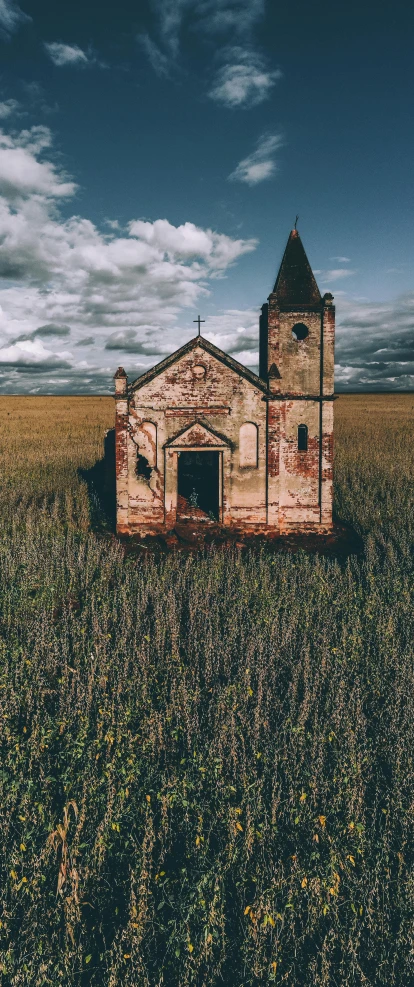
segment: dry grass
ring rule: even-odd
[[[0,398],[2,474],[0,509],[0,740],[1,748],[0,965],[6,987],[90,985],[94,987],[237,987],[272,983],[300,987],[400,987],[414,980],[413,935],[414,893],[413,863],[414,697],[412,634],[412,555],[413,395],[341,397],[336,403],[336,507],[343,518],[352,522],[365,540],[364,556],[342,563],[316,556],[231,551],[143,560],[125,559],[116,538],[93,530],[86,486],[78,472],[101,456],[103,431],[113,423],[113,401],[103,398]]]

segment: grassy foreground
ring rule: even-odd
[[[223,551],[142,559],[125,558],[116,538],[93,530],[86,485],[77,472],[102,456],[103,431],[114,423],[111,399],[63,398],[0,398],[0,969],[5,987],[87,987],[243,987],[277,983],[293,987],[403,987],[414,981],[414,878],[413,867],[414,775],[413,572],[413,396],[342,396],[336,403],[335,497],[338,514],[355,526],[364,539],[365,555],[340,562],[319,556]]]

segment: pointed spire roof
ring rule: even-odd
[[[321,296],[298,232],[295,227],[290,233],[275,284],[273,289],[279,303],[282,307],[298,306],[311,307],[321,304]]]

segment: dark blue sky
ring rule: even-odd
[[[413,16],[409,4],[275,2],[263,0],[155,0],[101,4],[77,0],[62,5],[45,0],[0,0],[0,123],[3,135],[0,147],[0,362],[3,392],[104,392],[119,362],[134,376],[191,337],[198,310],[206,319],[204,335],[257,370],[257,312],[272,286],[289,232],[299,212],[298,227],[321,290],[334,292],[337,309],[337,389],[408,389],[413,384],[414,258],[412,227],[413,91],[412,74]]]

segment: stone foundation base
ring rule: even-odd
[[[154,527],[146,526],[138,531],[132,532],[127,531],[119,532],[126,555],[139,555],[151,553],[162,555],[172,550],[185,551],[195,551],[210,549],[224,550],[253,548],[266,545],[271,552],[287,552],[294,553],[301,550],[311,553],[317,553],[333,557],[346,557],[352,554],[360,553],[363,549],[363,542],[354,530],[346,525],[336,523],[329,529],[314,526],[303,531],[287,530],[282,533],[273,527],[258,525],[254,527],[225,526],[212,523],[201,524],[179,521],[172,530],[164,526]]]
[[[166,525],[117,525],[117,535],[122,536],[129,536],[141,538],[170,535],[179,529],[188,530],[193,529],[202,537],[208,534],[212,535],[219,532],[223,535],[237,535],[245,537],[252,537],[260,535],[270,539],[293,535],[301,535],[312,534],[329,535],[334,529],[334,524],[319,524],[312,522],[305,522],[277,527],[273,525],[231,523],[233,524],[218,524],[213,521],[187,518],[178,520],[174,526]]]

